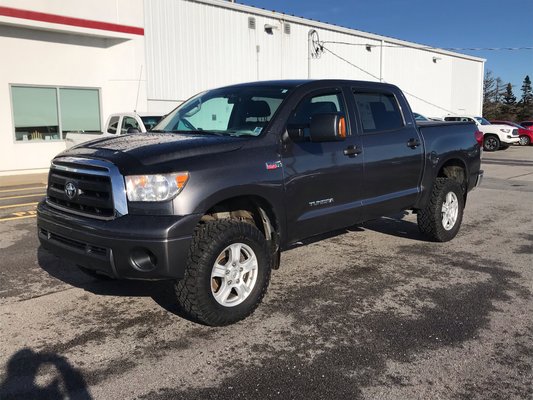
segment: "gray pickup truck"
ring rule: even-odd
[[[169,114],[150,133],[100,139],[73,147],[54,158],[50,169],[47,196],[38,206],[38,233],[42,246],[58,256],[72,261],[92,276],[148,280],[170,279],[175,281],[176,301],[192,320],[209,325],[226,325],[243,319],[252,313],[265,295],[272,270],[279,267],[281,251],[306,238],[404,210],[417,212],[419,230],[435,241],[448,241],[455,237],[460,227],[468,192],[480,183],[483,173],[480,169],[482,135],[472,123],[429,122],[417,125],[405,97],[396,86],[370,82],[338,80],[250,82],[207,91],[188,100]]]

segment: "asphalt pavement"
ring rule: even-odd
[[[415,215],[406,213],[373,221],[322,237],[283,253],[281,269],[273,272],[271,284],[263,303],[251,317],[235,325],[221,328],[205,327],[183,319],[174,305],[172,285],[168,282],[97,281],[41,249],[36,236],[35,203],[45,194],[43,184],[0,187],[0,398],[153,399],[533,399],[533,145],[484,154],[485,179],[481,187],[470,193],[460,234],[449,243],[429,243],[418,233]]]

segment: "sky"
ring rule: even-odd
[[[533,47],[533,0],[449,0],[445,1],[425,0],[335,0],[331,1],[315,0],[236,0],[237,3],[258,7],[334,24],[346,27],[440,48],[474,48]],[[458,52],[486,59],[485,71],[490,70],[495,77],[500,77],[504,83],[512,83],[514,95],[519,99],[521,95],[521,87],[526,74],[533,80],[533,50],[472,51],[462,50]]]

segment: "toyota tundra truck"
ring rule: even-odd
[[[401,89],[389,84],[341,80],[291,80],[241,84],[206,91],[185,102],[170,113],[150,133],[104,138],[78,145],[56,156],[51,163],[46,197],[38,206],[38,236],[43,247],[59,257],[69,260],[94,277],[149,280],[165,279],[174,280],[176,302],[187,317],[200,323],[217,326],[230,324],[250,316],[265,295],[272,271],[280,266],[280,252],[304,239],[405,210],[416,212],[419,230],[433,241],[444,242],[454,238],[459,230],[468,193],[481,182],[480,155],[483,137],[474,123],[416,122]]]

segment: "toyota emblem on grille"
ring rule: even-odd
[[[69,199],[74,199],[78,193],[78,189],[74,182],[72,182],[70,181],[65,184],[64,192]]]

